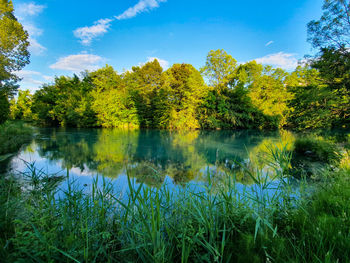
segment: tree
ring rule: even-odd
[[[22,25],[18,22],[13,13],[14,12],[12,0],[0,0],[0,94],[1,108],[0,124],[7,119],[9,112],[9,103],[4,100],[8,100],[8,96],[12,96],[18,87],[15,83],[20,79],[13,72],[19,70],[29,63],[29,53],[27,49],[29,45],[28,38],[28,33],[23,29]]]
[[[350,0],[325,0],[323,7],[323,14],[319,21],[311,21],[308,25],[308,39],[314,47],[319,49],[320,52],[310,62],[311,66],[319,71],[319,76],[327,86],[322,87],[322,92],[317,93],[324,95],[319,98],[327,103],[327,111],[328,115],[324,114],[324,121],[333,126],[350,126],[350,74],[350,54],[349,50],[350,46]]]
[[[12,0],[1,0],[0,3],[0,90],[3,94],[12,95],[17,89],[16,83],[19,79],[14,73],[14,72],[22,69],[25,65],[29,63],[29,57],[30,55],[27,49],[29,45],[28,38],[28,33],[23,29],[22,25],[18,22],[13,13],[14,12]]]
[[[199,129],[198,114],[199,107],[202,102],[202,98],[206,96],[207,92],[207,88],[201,75],[191,64],[175,64],[165,72],[165,82],[156,99],[156,115],[159,120],[159,128],[180,129]]]
[[[164,82],[163,70],[158,61],[159,60],[155,60],[147,63],[140,67],[133,67],[131,72],[126,72],[124,79],[127,88],[132,96],[135,103],[140,124],[143,127],[148,128],[157,127],[157,121],[154,114],[155,110],[155,100]]]
[[[19,91],[17,100],[13,99],[12,99],[10,103],[12,105],[10,106],[11,114],[10,114],[12,119],[16,119],[29,121],[32,120],[32,113],[31,109],[32,103],[32,99],[33,95],[32,94],[31,95],[29,90],[21,91],[20,89]]]
[[[2,95],[0,95],[0,124],[1,124],[6,121],[9,115],[10,111],[10,105],[6,96]]]
[[[288,106],[288,102],[292,99],[292,95],[287,89],[285,84],[285,80],[288,75],[289,74],[280,68],[274,69],[267,65],[260,74],[261,75],[256,75],[252,82],[248,87],[248,95],[251,99],[253,106],[260,110],[263,114],[267,116],[276,117],[279,121],[278,127],[286,126],[286,120],[290,110]]]
[[[89,127],[96,126],[96,113],[92,108],[93,98],[91,94],[93,87],[89,76],[87,75],[80,79],[75,75],[72,77],[67,77],[63,76],[55,78],[55,82],[50,85],[45,85],[33,95],[32,110],[34,120],[42,124],[56,126]]]
[[[232,56],[228,54],[223,50],[215,50],[217,51],[212,50],[208,53],[206,61],[206,65],[200,70],[209,80],[210,84],[216,88],[220,89],[227,88],[232,79],[234,78],[236,69],[237,62]]]
[[[308,41],[316,48],[330,48],[341,49],[345,48],[350,47],[350,0],[325,0],[323,6],[323,14],[319,21],[314,20],[308,23]]]
[[[121,77],[112,67],[107,65],[107,66],[89,74],[93,85],[93,90],[91,93],[93,98],[92,109],[97,113],[97,125],[105,127],[132,128],[139,128],[139,120],[137,114],[137,109],[129,91],[125,85],[125,83]]]

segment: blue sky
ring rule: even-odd
[[[291,1],[269,0],[265,1],[257,0],[244,1],[230,0],[211,1],[207,0],[107,0],[103,1],[81,0],[68,1],[56,0],[37,0],[33,1],[13,0],[17,17],[30,34],[31,63],[17,74],[22,77],[21,88],[34,91],[44,83],[51,83],[55,75],[70,75],[86,70],[94,70],[107,64],[112,65],[119,73],[158,57],[164,69],[175,63],[190,63],[198,68],[204,65],[207,53],[211,50],[224,49],[240,63],[255,59],[259,62],[292,70],[303,56],[314,52],[306,40],[306,23],[321,16],[321,8],[323,0],[295,0]]]

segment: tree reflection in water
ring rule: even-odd
[[[236,131],[190,131],[136,130],[104,129],[43,129],[35,142],[38,147],[38,152],[40,156],[54,162],[59,162],[63,169],[79,168],[81,172],[88,169],[90,173],[100,174],[113,179],[127,173],[138,181],[151,186],[160,187],[168,176],[175,184],[183,185],[189,182],[205,182],[208,178],[208,172],[213,184],[220,184],[224,176],[234,175],[239,183],[252,184],[253,180],[244,173],[244,169],[262,168],[266,165],[268,146],[272,144],[277,145],[287,142],[292,142],[293,134],[286,132]]]

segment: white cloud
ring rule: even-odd
[[[116,16],[111,19],[108,18],[99,20],[94,22],[92,26],[87,26],[78,28],[73,31],[75,37],[77,37],[83,45],[90,45],[92,41],[98,37],[103,35],[108,32],[112,22],[116,20],[121,20],[128,19],[132,18],[141,13],[146,12],[159,7],[160,2],[165,2],[168,0],[141,0],[134,6],[129,8],[121,14]]]
[[[51,76],[44,75],[41,73],[36,71],[26,70],[23,70],[15,72],[16,75],[22,79],[20,83],[20,87],[22,90],[27,89],[28,89],[33,93],[37,90],[44,84],[50,82],[51,82],[55,79]]]
[[[148,61],[146,62],[153,62],[154,60],[158,60],[159,63],[161,67],[165,70],[169,68],[169,62],[165,60],[155,57],[148,57]]]
[[[37,27],[34,22],[33,18],[41,13],[41,12],[47,7],[43,5],[39,5],[33,2],[29,2],[31,3],[22,3],[15,7],[15,14],[18,19],[22,24],[24,29],[28,32],[29,36],[29,40],[30,44],[29,49],[30,53],[36,55],[42,55],[46,49],[43,45],[38,42],[37,37],[41,36],[43,34],[43,30]]]
[[[22,83],[38,85],[42,85],[43,83],[42,81],[38,80],[38,77],[41,77],[41,73],[34,71],[24,70],[19,71],[15,72],[16,75],[22,79]]]
[[[274,41],[270,41],[265,44],[266,47],[269,46],[274,43]]]
[[[273,66],[282,68],[286,70],[291,70],[295,69],[298,65],[298,60],[295,56],[296,54],[285,53],[283,52],[278,52],[280,53],[270,54],[260,58],[254,60],[258,63],[271,65]]]
[[[74,55],[70,55],[65,57],[60,58],[56,63],[51,65],[50,68],[53,69],[64,70],[79,73],[85,70],[93,71],[101,67],[102,62],[106,60],[105,59],[99,56],[91,54],[78,54]]]
[[[166,0],[141,0],[134,6],[129,8],[121,14],[114,17],[118,20],[122,20],[127,19],[134,17],[140,13],[152,10],[152,9],[157,8],[159,7],[159,3],[168,1]]]
[[[37,55],[42,55],[47,49],[43,46],[34,38],[29,37],[29,39],[30,45],[28,49],[29,49],[30,53]]]
[[[95,21],[93,26],[87,27],[89,26],[79,28],[74,31],[74,35],[82,41],[80,42],[84,45],[90,45],[93,39],[106,33],[110,26],[112,21],[114,20],[110,19],[101,19],[97,21]]]
[[[22,17],[21,18],[29,16],[36,16],[42,12],[46,7],[47,6],[42,5],[38,5],[33,2],[29,3],[23,3],[18,5],[15,10],[18,17]]]

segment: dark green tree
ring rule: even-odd
[[[349,50],[350,44],[350,0],[325,0],[323,7],[323,14],[319,20],[315,21],[311,21],[308,25],[308,40],[319,52],[315,57],[310,59],[310,65],[319,71],[323,83],[326,84],[318,94],[320,94],[319,105],[324,105],[323,101],[327,101],[327,105],[320,109],[326,109],[329,115],[323,114],[325,122],[331,123],[331,126],[349,126],[350,108],[350,82],[349,78],[350,74],[350,54]]]

